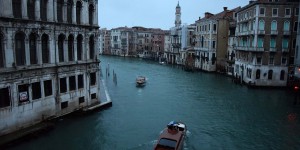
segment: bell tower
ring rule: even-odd
[[[179,27],[181,24],[181,8],[179,4],[179,0],[178,3],[176,7],[176,14],[175,12],[176,18],[175,23],[175,27]]]

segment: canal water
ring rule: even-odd
[[[79,117],[70,117],[62,119],[56,123],[55,129],[48,133],[36,138],[21,143],[9,149],[23,150],[28,149],[32,150],[49,149],[70,149],[75,150],[79,149],[104,150],[151,150],[163,128],[172,120],[180,120],[187,124],[188,130],[184,150],[245,150],[270,149],[277,150],[300,150],[300,106],[293,105],[294,97],[293,93],[282,89],[253,89],[233,83],[231,79],[222,75],[203,72],[192,73],[183,71],[179,66],[161,65],[155,62],[132,58],[101,56],[102,78],[107,88],[113,103],[112,107],[102,111]],[[147,85],[140,89],[135,86],[135,78],[139,75],[147,76]],[[108,69],[109,76],[105,73]]]

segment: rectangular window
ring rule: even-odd
[[[298,22],[296,22],[298,21],[294,22],[294,31],[297,32],[298,28]]]
[[[265,8],[260,8],[260,13],[259,14],[264,16],[265,14]]]
[[[96,99],[97,98],[96,93],[92,93],[94,94],[91,94],[91,99]]]
[[[271,56],[270,54],[269,59],[269,64],[272,65],[274,64],[274,56]]]
[[[86,102],[85,101],[84,97],[79,97],[79,104]]]
[[[22,85],[18,85],[18,92],[19,96],[18,94],[19,102],[20,103],[29,101],[29,90],[28,89],[29,85],[28,84],[24,84]]]
[[[96,73],[90,73],[90,85],[96,85]]]
[[[9,88],[1,88],[0,91],[0,108],[2,108],[10,106],[10,97],[9,94],[10,96],[9,92]]]
[[[45,96],[49,96],[52,95],[52,80],[46,80],[48,81],[44,81],[44,90]]]
[[[213,24],[213,31],[216,31],[217,29],[217,28],[216,24]]]
[[[216,48],[216,41],[212,41],[212,47],[215,48]]]
[[[282,43],[282,48],[287,49],[288,47],[288,38],[283,38]]]
[[[291,9],[290,8],[286,8],[285,11],[285,17],[290,17],[291,15]]]
[[[287,59],[286,57],[282,57],[281,63],[282,65],[286,65]]]
[[[262,58],[263,57],[259,56],[257,58],[257,64],[261,64],[262,62]]]
[[[273,17],[277,17],[278,15],[278,8],[273,8],[272,11],[272,15]]]
[[[299,8],[295,8],[295,15],[298,16],[299,14]]]
[[[32,100],[38,99],[41,98],[41,87],[40,82],[35,82],[37,83],[32,83]]]
[[[66,78],[60,78],[60,93],[64,93],[67,92],[67,87]]]
[[[258,47],[261,48],[263,47],[263,39],[264,38],[260,37],[258,39]]]
[[[69,79],[69,90],[71,91],[76,90],[76,81],[75,76],[70,76]]]
[[[84,84],[83,75],[78,75],[78,89],[80,89],[84,88]]]
[[[276,46],[276,38],[272,37],[270,41],[270,48],[275,48]]]
[[[62,102],[61,105],[61,109],[67,108],[68,106],[68,101],[64,102]]]

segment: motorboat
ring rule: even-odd
[[[146,77],[142,76],[138,76],[136,79],[136,86],[140,86],[138,87],[142,86],[145,86],[146,81]]]
[[[161,133],[157,142],[154,148],[154,150],[182,150],[183,148],[185,138],[187,129],[185,124],[181,122],[171,121],[167,126]]]

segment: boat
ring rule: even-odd
[[[142,76],[138,76],[136,79],[136,86],[141,87],[141,86],[145,86],[146,81],[146,77]]]
[[[154,148],[154,150],[182,150],[183,148],[185,138],[187,129],[185,124],[181,122],[171,121],[167,126],[161,133],[157,142]]]

